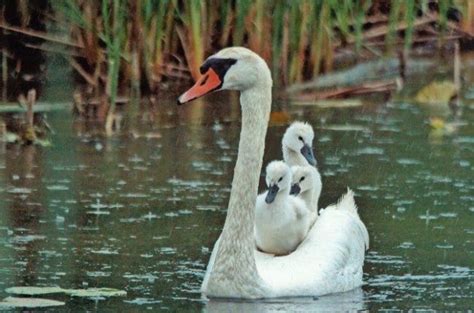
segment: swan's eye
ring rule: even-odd
[[[283,177],[280,177],[278,181],[279,182],[281,182],[283,179]]]
[[[304,181],[305,179],[304,175],[300,180],[300,182]]]
[[[301,141],[304,141],[302,136],[300,136],[297,138]]]

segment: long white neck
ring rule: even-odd
[[[314,191],[313,189],[309,189],[302,192],[300,194],[300,198],[304,201],[308,208],[309,209],[314,211],[315,209],[317,212],[317,204],[314,203]]]
[[[257,271],[254,255],[255,247],[254,231],[255,211],[255,201],[257,196],[259,179],[262,165],[265,143],[265,139],[271,106],[271,82],[242,91],[240,99],[242,110],[242,126],[238,152],[227,215],[213,269],[210,275],[206,293],[210,296],[223,297],[233,297],[238,296],[248,298],[260,298],[267,292],[266,288]]]
[[[297,165],[302,166],[309,165],[307,161],[299,151],[295,151],[291,149],[287,146],[285,145],[284,144],[282,148],[283,152],[283,158],[285,162],[286,163],[290,166],[294,166]]]
[[[308,207],[309,208],[314,212],[318,212],[318,206],[319,198],[321,193],[322,187],[321,177],[316,167],[311,167],[311,177],[308,179],[311,179],[313,184],[312,188],[308,189],[303,192],[300,193],[300,197],[304,200]]]

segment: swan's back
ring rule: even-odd
[[[362,285],[362,269],[365,251],[368,246],[368,234],[366,228],[359,218],[353,197],[353,193],[349,190],[341,199],[338,204],[327,208],[321,215],[310,230],[307,237],[297,249],[289,255],[281,257],[270,257],[260,253],[256,254],[257,267],[260,275],[273,291],[275,297],[282,296],[314,296],[349,290]]]

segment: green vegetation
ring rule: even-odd
[[[358,53],[373,39],[385,38],[385,48],[382,52],[390,53],[398,43],[397,38],[402,38],[405,49],[409,49],[413,41],[416,26],[424,22],[436,24],[439,30],[448,29],[448,10],[456,10],[462,15],[469,3],[465,1],[386,1],[316,0],[285,1],[247,0],[225,1],[206,1],[192,0],[188,1],[166,0],[132,1],[119,0],[98,2],[74,0],[53,1],[54,11],[63,15],[62,25],[70,26],[71,39],[79,45],[78,52],[86,58],[91,69],[84,71],[92,75],[97,72],[97,66],[103,66],[108,74],[106,80],[116,79],[119,68],[123,83],[133,81],[131,85],[136,87],[137,80],[154,91],[163,78],[187,76],[188,71],[196,79],[199,67],[207,55],[223,47],[233,45],[244,45],[262,55],[272,66],[278,83],[289,84],[309,79],[320,73],[331,69],[337,48],[353,46]],[[114,83],[109,82],[110,86],[107,90],[113,93]],[[95,82],[98,77],[92,76]]]
[[[129,92],[133,95],[140,95],[141,91],[156,92],[164,80],[174,81],[185,78],[198,78],[200,65],[206,56],[226,46],[237,45],[247,46],[265,58],[270,65],[277,85],[288,85],[308,80],[332,69],[335,58],[340,51],[349,51],[354,55],[379,56],[392,53],[400,48],[407,51],[417,42],[441,41],[448,36],[455,37],[473,33],[474,6],[467,0],[412,0],[402,1],[366,0],[362,1],[342,0],[301,0],[297,1],[237,0],[232,1],[168,0],[104,0],[98,1],[76,0],[49,1],[51,10],[43,15],[62,36],[30,30],[27,25],[9,25],[4,18],[0,20],[2,32],[16,32],[46,40],[48,52],[60,45],[61,54],[66,55],[77,73],[88,86],[84,98],[100,102],[95,117],[106,121],[108,131],[113,128],[115,107],[118,90]],[[17,0],[19,14],[25,21],[29,11],[29,1]],[[58,40],[65,35],[70,37],[66,40]],[[4,57],[9,52],[2,49]]]

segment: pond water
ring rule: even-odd
[[[148,310],[239,312],[340,310],[463,309],[474,308],[474,126],[474,105],[467,100],[459,112],[444,117],[449,124],[448,131],[433,130],[428,123],[433,111],[405,101],[395,102],[373,99],[360,107],[319,109],[314,107],[274,103],[274,110],[286,112],[292,120],[306,120],[312,124],[316,131],[315,152],[323,178],[322,207],[336,201],[348,186],[354,189],[361,216],[369,230],[371,242],[364,268],[364,286],[349,293],[311,299],[292,299],[255,303],[202,301],[199,288],[213,245],[223,227],[240,129],[238,99],[234,93],[221,93],[181,107],[175,105],[175,93],[162,98],[158,107],[146,113],[130,110],[120,134],[106,139],[92,125],[74,121],[68,111],[49,113],[48,120],[54,131],[51,147],[2,145],[0,154],[0,298],[6,297],[5,288],[16,286],[59,286],[66,288],[109,287],[126,290],[128,295],[122,298],[96,299],[61,298],[69,310],[125,311],[130,312]],[[287,125],[272,125],[269,129],[264,163],[281,158],[280,139]]]

